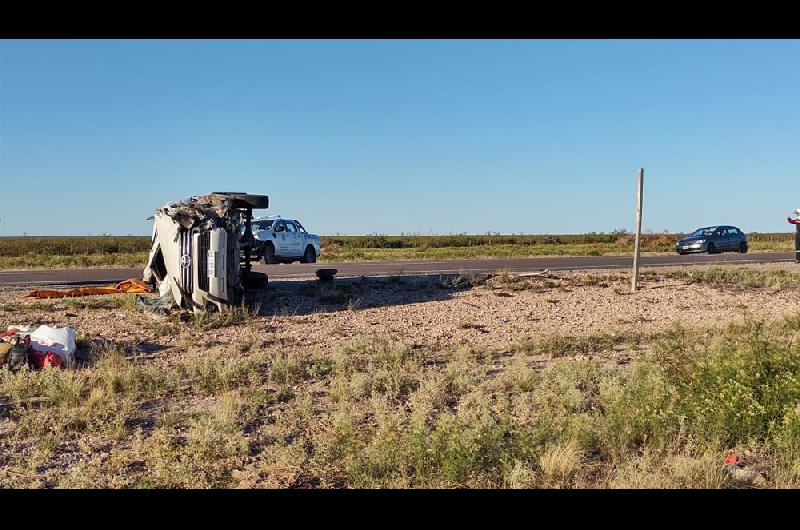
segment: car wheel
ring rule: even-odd
[[[261,261],[264,264],[273,264],[276,262],[275,257],[275,252],[274,245],[269,242],[265,244]]]
[[[741,243],[740,243],[738,251],[739,251],[739,253],[743,254],[747,253],[748,249],[747,243],[743,242]]]
[[[316,263],[316,254],[315,250],[313,246],[310,245],[306,247],[304,256],[300,263]]]
[[[714,254],[718,252],[714,243],[709,243],[707,247],[707,250],[708,254]]]

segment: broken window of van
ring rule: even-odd
[[[196,312],[213,310],[222,311],[242,303],[245,285],[257,275],[251,271],[250,257],[252,248],[256,243],[252,233],[252,210],[268,208],[268,196],[226,192],[214,192],[204,195],[191,197],[181,202],[166,204],[155,211],[150,253],[143,274],[143,280],[157,287],[161,296],[171,296],[176,306]]]

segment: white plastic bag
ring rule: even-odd
[[[16,329],[18,333],[23,334],[30,334],[35,328],[31,326],[15,325],[10,325],[12,326],[8,326],[7,331],[9,331],[13,329]]]
[[[35,351],[43,353],[51,352],[59,355],[66,366],[71,366],[76,348],[76,330],[68,327],[54,327],[42,325],[30,332],[31,342],[31,348]]]

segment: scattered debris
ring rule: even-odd
[[[76,349],[76,330],[69,327],[56,327],[44,325],[35,328],[27,326],[11,325],[0,337],[3,341],[8,343],[11,348],[0,348],[0,353],[5,350],[7,351],[4,362],[13,372],[25,365],[40,369],[49,366],[55,367],[72,366]]]
[[[522,278],[531,277],[559,278],[559,276],[553,274],[547,269],[543,269],[545,270],[534,272],[522,273],[518,273],[517,276]]]
[[[25,297],[30,298],[45,299],[71,297],[78,297],[92,295],[114,294],[127,293],[145,293],[150,292],[150,288],[145,282],[135,279],[129,279],[108,287],[81,287],[72,289],[67,291],[51,290],[37,290],[32,292]]]
[[[140,295],[136,295],[135,302],[135,306],[140,310],[157,315],[168,315],[171,309],[176,306],[174,298],[172,296],[171,292],[170,292],[159,298],[151,298]]]
[[[2,334],[3,345],[0,349],[0,356],[2,359],[2,365],[8,367],[12,372],[16,372],[24,366],[29,364],[31,352],[30,341],[30,337],[17,334],[15,329]]]
[[[544,269],[540,271],[530,272],[519,272],[511,273],[514,278],[541,278],[560,279],[560,276],[551,273],[549,269]],[[502,277],[510,273],[507,271],[505,272],[499,272],[485,273],[486,280],[487,279],[498,277]]]
[[[752,467],[744,466],[735,454],[728,454],[725,459],[725,464],[722,469],[728,473],[735,482],[743,486],[758,487],[762,487],[766,486],[768,482],[765,476],[757,470]]]

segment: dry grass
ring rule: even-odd
[[[571,483],[573,478],[578,471],[581,464],[582,457],[582,453],[576,440],[570,440],[563,444],[547,448],[539,458],[538,461],[539,467],[544,478],[543,486],[557,488],[568,487]]]
[[[492,357],[470,349],[441,352],[417,351],[383,336],[363,336],[325,355],[290,356],[274,350],[236,354],[224,351],[192,352],[178,362],[142,364],[111,347],[94,352],[84,369],[0,374],[0,391],[11,398],[12,430],[2,441],[3,484],[19,487],[63,486],[76,487],[433,487],[730,487],[731,483],[721,469],[726,448],[744,444],[755,448],[753,463],[768,471],[772,485],[798,485],[800,351],[790,339],[799,331],[795,321],[767,325],[746,321],[687,351],[684,333],[678,329],[658,341],[658,352],[623,372],[599,362],[565,361],[536,370],[520,356],[498,375],[488,373]],[[728,379],[728,372],[752,374],[748,378]],[[772,371],[754,368],[768,362]]]
[[[0,419],[0,485],[14,487],[212,488],[248,487],[470,488],[714,488],[741,487],[722,471],[723,458],[730,449],[767,478],[764,487],[800,487],[800,319],[795,315],[772,321],[736,318],[726,327],[705,330],[674,327],[658,333],[644,333],[635,325],[601,334],[520,336],[512,348],[494,348],[473,344],[419,345],[413,336],[361,332],[325,346],[283,342],[280,327],[293,317],[257,317],[255,308],[246,305],[234,316],[217,315],[198,320],[165,322],[182,346],[161,355],[146,355],[125,343],[82,337],[76,370],[0,371],[0,395],[8,399],[7,419]],[[735,276],[713,272],[702,278],[723,289],[737,289],[736,277],[752,289],[774,289],[777,277],[783,289],[793,289],[791,279],[773,276]],[[498,288],[522,283],[509,274],[463,292],[465,302]],[[613,281],[579,276],[571,279],[550,278],[554,290]],[[481,320],[461,321],[462,333],[483,337]],[[618,348],[633,354],[624,365],[603,353]],[[94,314],[119,307],[80,306],[68,309]],[[222,332],[237,333],[238,341],[224,345],[214,341]]]
[[[772,292],[777,292],[783,290],[797,290],[800,286],[800,274],[781,269],[773,270],[760,270],[743,267],[739,268],[714,266],[712,267],[680,269],[668,271],[650,271],[643,274],[643,278],[651,278],[664,277],[682,280],[690,284],[703,284],[722,289],[735,290],[758,289],[766,289]]]

